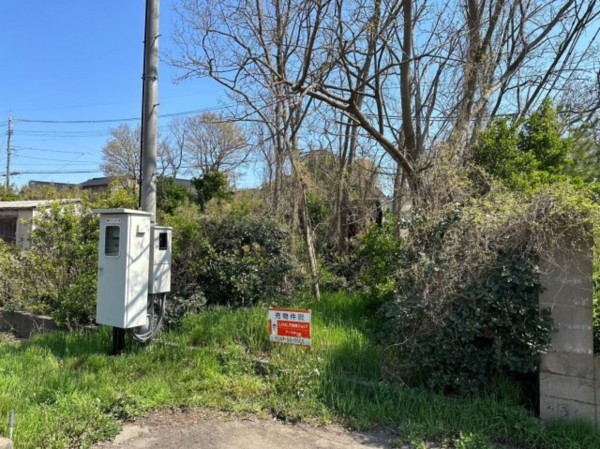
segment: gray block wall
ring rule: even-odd
[[[600,360],[594,359],[592,310],[593,304],[593,263],[591,243],[575,245],[566,241],[563,246],[554,249],[541,263],[541,280],[545,290],[539,295],[540,307],[550,309],[556,330],[552,337],[552,343],[548,353],[542,356],[540,368],[540,418],[545,419],[560,418],[572,420],[585,420],[599,424],[600,408],[597,403],[600,398]]]

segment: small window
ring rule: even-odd
[[[120,226],[106,226],[105,235],[105,256],[110,257],[119,257],[120,240]]]
[[[168,233],[166,232],[160,232],[159,235],[159,250],[167,250],[168,248]]]

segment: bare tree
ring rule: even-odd
[[[135,181],[135,185],[139,185],[141,173],[140,172],[141,163],[140,142],[140,128],[131,129],[126,123],[110,130],[111,137],[102,149],[102,162],[100,167],[105,175],[125,180],[125,185],[129,185],[132,179]]]
[[[140,127],[132,128],[126,123],[110,130],[111,137],[102,148],[102,161],[100,166],[105,176],[116,177],[128,190],[140,184],[141,174],[141,146]],[[166,139],[161,139],[158,146],[157,159],[158,171],[156,175],[160,177],[168,175],[175,177],[181,165],[181,159],[172,143]]]
[[[173,60],[174,64],[186,70],[185,76],[210,76],[226,87],[233,96],[243,102],[249,113],[264,124],[273,143],[275,155],[273,210],[278,214],[285,161],[289,161],[299,191],[298,202],[292,201],[300,206],[302,228],[309,258],[314,296],[319,297],[317,264],[307,202],[307,181],[299,159],[298,134],[310,104],[305,95],[280,80],[293,78],[303,83],[307,75],[302,69],[307,63],[301,59],[311,54],[310,47],[306,52],[300,49],[305,45],[311,46],[325,16],[327,4],[318,1],[304,2],[285,0],[226,2],[210,0],[183,0],[179,10],[181,21],[176,37],[181,49],[181,55]]]
[[[184,153],[189,137],[189,132],[187,128],[185,119],[177,117],[169,122],[168,127],[168,135],[167,139],[163,140],[159,148],[159,160],[161,164],[161,170],[163,174],[168,174],[174,178],[176,178],[182,166],[184,159]]]
[[[205,113],[194,117],[187,118],[179,135],[180,141],[186,140],[182,144],[186,168],[191,172],[197,172],[204,173],[215,170],[233,175],[235,171],[247,161],[249,156],[249,146],[245,134],[240,126],[212,113]]]

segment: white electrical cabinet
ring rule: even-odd
[[[151,241],[151,213],[127,209],[104,209],[94,211],[100,214],[99,264],[98,275],[97,306],[96,323],[124,329],[147,325],[147,306],[148,302]]]
[[[151,234],[149,285],[149,294],[169,293],[171,289],[171,276],[172,234],[172,228],[160,226],[153,226]]]

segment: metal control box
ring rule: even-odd
[[[153,226],[151,234],[149,282],[149,294],[167,293],[171,291],[171,266],[172,244],[172,228],[160,226]]]
[[[127,209],[104,209],[94,211],[100,214],[99,265],[98,274],[97,307],[96,323],[124,329],[147,325],[148,277],[150,262],[151,222],[151,213]]]

